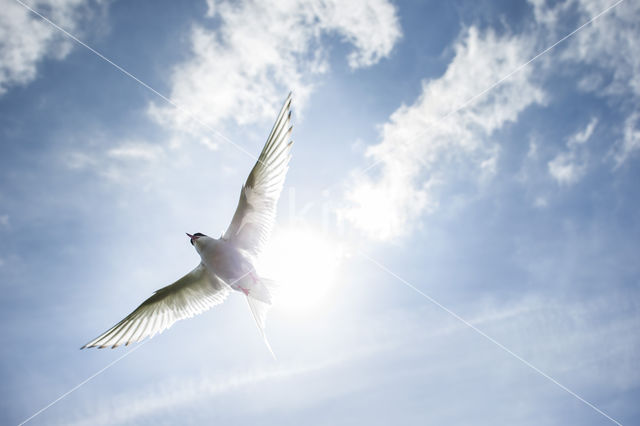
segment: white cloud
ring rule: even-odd
[[[558,22],[561,14],[566,12],[573,6],[571,1],[560,2],[552,7],[549,7],[547,0],[529,0],[529,2],[532,6],[536,22],[552,27],[554,27]]]
[[[164,150],[160,146],[142,143],[130,143],[128,144],[124,144],[116,148],[113,148],[107,151],[107,156],[117,159],[121,159],[142,160],[151,161],[156,159],[164,154]]]
[[[637,24],[640,20],[640,2],[626,1],[607,12],[583,30],[575,34],[568,42],[559,59],[566,62],[581,65],[578,71],[581,75],[577,85],[579,89],[609,99],[614,107],[619,109],[626,117],[621,142],[614,148],[616,167],[622,164],[628,158],[630,153],[640,147],[640,143],[634,143],[634,123],[640,112],[637,106],[640,100],[640,54],[640,28]],[[533,4],[537,21],[544,25],[550,37],[558,37],[561,32],[566,30],[559,23],[565,20],[577,11],[580,21],[584,23],[615,3],[608,0],[571,0],[551,7],[541,0],[529,0]]]
[[[155,179],[161,179],[163,175],[160,171],[165,170],[171,162],[178,161],[179,156],[169,156],[169,143],[161,143],[153,144],[135,140],[133,141],[124,141],[112,148],[96,148],[94,140],[88,145],[94,145],[85,151],[71,151],[63,153],[59,160],[63,166],[70,170],[78,172],[90,171],[112,183],[131,184],[132,179],[139,180],[141,188],[146,188]],[[98,138],[96,143],[103,144],[102,140]]]
[[[598,119],[596,117],[592,117],[590,121],[585,128],[581,131],[579,131],[572,135],[568,139],[568,143],[567,143],[569,147],[577,146],[583,144],[590,139],[598,123]]]
[[[606,14],[597,19],[590,27],[577,33],[570,42],[570,47],[563,52],[563,59],[578,62],[584,65],[593,65],[589,69],[592,74],[590,78],[594,81],[598,80],[603,83],[599,85],[594,83],[590,87],[606,95],[628,95],[630,90],[635,96],[640,96],[640,57],[637,53],[640,49],[640,29],[637,24],[640,20],[640,3],[632,1],[622,3]],[[574,0],[567,3],[571,6],[575,6],[584,20],[590,19],[614,3],[608,0]]]
[[[539,196],[535,198],[534,202],[534,206],[537,208],[546,208],[548,205],[548,199],[542,196]]]
[[[98,162],[94,155],[89,155],[82,152],[74,151],[72,152],[65,153],[62,159],[63,164],[69,169],[74,170],[81,170],[86,168],[95,166]]]
[[[446,121],[441,118],[537,53],[543,47],[555,42],[575,27],[566,28],[576,22],[585,22],[613,4],[605,0],[571,0],[551,5],[543,0],[531,0],[536,27],[531,36],[522,35],[498,37],[490,31],[482,33],[472,27],[455,46],[456,55],[442,78],[423,83],[422,93],[412,105],[399,107],[382,128],[381,142],[367,150],[366,156],[371,161],[380,163],[377,177],[355,175],[346,196],[348,207],[339,211],[340,215],[371,237],[385,239],[403,235],[418,226],[424,214],[436,208],[440,202],[439,188],[453,184],[461,179],[467,182],[485,182],[497,171],[498,145],[491,140],[491,135],[506,123],[516,121],[519,113],[534,103],[543,104],[546,99],[542,91],[534,81],[542,83],[561,72],[577,74],[577,89],[589,91],[612,100],[626,117],[622,139],[613,155],[618,165],[625,161],[631,152],[639,149],[637,100],[640,96],[640,45],[640,2],[624,2],[580,31],[549,55],[523,69],[461,111],[448,115]],[[548,173],[561,184],[573,184],[586,174],[589,151],[584,147],[598,123],[594,118],[584,129],[568,138],[566,149],[546,163]],[[532,144],[526,158],[531,161],[539,156],[540,146]],[[544,202],[535,202],[539,207],[547,204],[546,197]],[[568,63],[580,67],[567,67]]]
[[[640,149],[640,111],[636,111],[628,116],[625,121],[624,126],[623,140],[615,155],[616,166],[619,166],[627,160],[631,153]]]
[[[216,14],[216,0],[206,0],[207,5],[207,9],[206,16],[209,17],[214,17]]]
[[[499,147],[492,139],[492,135],[506,124],[516,120],[520,112],[531,105],[545,102],[544,92],[532,81],[532,68],[526,68],[458,111],[451,112],[523,63],[531,54],[532,42],[524,37],[506,35],[498,36],[491,31],[481,32],[473,27],[464,33],[455,46],[455,56],[443,76],[435,80],[423,82],[422,92],[412,105],[399,107],[381,129],[381,142],[367,150],[366,155],[371,161],[379,162],[380,171],[377,177],[358,175],[353,177],[353,185],[346,195],[348,206],[338,213],[372,238],[387,239],[403,235],[413,228],[421,215],[437,207],[439,200],[435,190],[460,178],[478,181],[486,180],[495,174]]]
[[[534,160],[538,157],[538,153],[539,147],[535,137],[531,137],[529,143],[529,149],[528,149],[526,158]]]
[[[553,159],[548,162],[548,170],[552,177],[560,184],[569,185],[576,183],[583,177],[586,172],[587,166],[587,152],[583,146],[591,137],[598,122],[597,118],[593,117],[585,128],[575,133],[568,137],[566,146],[566,150],[556,155]]]
[[[0,10],[0,95],[6,92],[11,86],[27,84],[37,77],[37,67],[40,61],[45,58],[64,59],[71,49],[73,43],[56,29],[14,1],[8,0],[2,2]],[[89,0],[41,0],[28,3],[36,10],[41,11],[54,22],[69,31],[74,32],[78,29],[78,23],[89,15]]]
[[[195,24],[191,34],[191,58],[174,68],[171,80],[171,98],[209,125],[217,127],[226,120],[234,120],[239,124],[253,123],[271,119],[278,105],[290,89],[296,93],[296,106],[301,106],[312,92],[317,76],[329,70],[328,53],[322,39],[328,35],[336,35],[354,47],[348,57],[349,66],[353,69],[369,66],[388,56],[401,34],[395,7],[386,0],[340,2],[336,0],[319,0],[257,1],[248,0],[237,3],[224,1],[218,2],[208,1],[208,15],[220,20],[220,25],[214,31]],[[150,114],[160,122],[190,131],[190,114],[155,102],[150,107]]]
[[[572,152],[568,153],[564,152],[559,154],[552,160],[548,164],[549,172],[554,179],[560,183],[569,185],[577,182],[585,173],[586,164],[577,163]]]
[[[640,19],[640,3],[626,0],[599,17],[588,26],[575,34],[566,42],[559,59],[563,61],[569,61],[591,66],[578,85],[585,90],[597,91],[601,94],[625,94],[630,90],[636,95],[640,95],[640,58],[635,54],[640,48],[639,30],[637,24]],[[533,7],[535,20],[545,29],[547,42],[556,40],[565,35],[569,29],[568,25],[575,26],[577,12],[577,22],[583,23],[591,20],[616,2],[608,0],[569,0],[551,5],[546,0],[528,0]]]

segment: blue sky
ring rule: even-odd
[[[612,0],[433,2],[242,1],[146,2],[68,0],[27,3],[181,107],[176,108],[11,0],[3,0],[0,10],[0,345],[0,423],[20,422],[131,349],[79,351],[79,347],[115,323],[157,289],[174,281],[199,262],[184,232],[200,232],[216,236],[225,229],[236,206],[238,192],[289,89],[294,91],[294,155],[281,200],[277,225],[262,268],[287,284],[288,292],[270,314],[267,331],[279,361],[272,361],[241,297],[234,295],[210,312],[173,326],[32,420],[29,424],[390,424],[614,424],[609,420],[405,284],[409,283],[622,424],[639,423],[640,369],[639,163],[640,159],[640,5],[626,0],[530,64],[522,65],[616,2]]]

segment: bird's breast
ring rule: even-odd
[[[219,240],[217,244],[213,245],[202,252],[201,257],[208,269],[209,269],[229,284],[253,270],[253,265],[251,259],[236,248],[230,244]]]

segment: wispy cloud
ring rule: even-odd
[[[585,84],[581,87],[606,96],[611,95],[626,95],[630,92],[636,96],[640,96],[640,58],[634,53],[640,51],[640,30],[637,23],[640,19],[640,3],[632,1],[625,1],[592,24],[588,31],[580,31],[570,42],[570,46],[563,53],[564,60],[591,65],[583,78],[602,83],[593,85]],[[557,14],[556,22],[567,18],[565,10],[577,9],[581,19],[590,19],[615,2],[608,0],[573,0],[562,6],[556,6],[557,10],[550,7],[547,13]],[[565,30],[563,26],[548,27],[554,33]]]
[[[63,36],[60,32],[34,15],[15,1],[4,1],[0,13],[0,95],[6,92],[11,86],[27,84],[36,78],[38,65],[44,58],[63,59],[67,56],[73,46],[71,41]],[[43,11],[57,24],[70,31],[77,31],[80,22],[90,17],[95,11],[90,10],[89,6],[96,2],[89,0],[41,0],[29,3],[30,6]]]
[[[226,120],[232,120],[239,124],[253,123],[271,119],[281,99],[288,90],[295,90],[297,107],[303,105],[313,90],[318,77],[329,69],[329,51],[322,38],[335,34],[353,47],[347,58],[349,66],[353,69],[369,66],[388,56],[401,34],[395,7],[386,0],[341,2],[337,1],[258,1],[247,0],[240,2],[208,1],[208,16],[220,24],[214,31],[201,25],[194,25],[191,34],[191,58],[174,68],[171,79],[171,98],[178,104],[195,114],[209,125],[217,127]],[[191,130],[190,116],[184,111],[179,111],[164,104],[154,103],[149,106],[149,113],[161,123],[183,130]]]
[[[548,169],[551,176],[559,183],[565,185],[571,185],[576,183],[583,177],[586,172],[587,166],[587,151],[583,145],[591,138],[598,122],[597,118],[593,117],[585,128],[569,136],[566,146],[566,150],[557,154],[553,159],[548,162]]]
[[[570,40],[567,48],[562,51],[561,61],[580,66],[576,72],[578,79],[577,87],[581,90],[609,100],[613,108],[620,111],[624,118],[619,128],[624,130],[616,135],[617,142],[611,147],[616,167],[625,162],[631,153],[640,148],[637,135],[637,118],[640,114],[638,107],[640,99],[640,58],[636,52],[640,51],[640,29],[637,24],[640,20],[640,3],[625,1],[593,23],[589,29],[578,33]],[[531,0],[535,5],[536,16],[545,27],[549,36],[553,37],[565,30],[567,25],[560,25],[564,21],[570,21],[571,14],[577,11],[580,18],[589,19],[613,3],[607,0],[573,0],[550,6],[544,2]]]
[[[472,411],[489,400],[481,396],[488,383],[481,380],[468,380],[469,375],[486,374],[499,393],[519,389],[518,401],[530,409],[542,410],[553,417],[561,412],[557,407],[539,404],[553,394],[565,403],[573,398],[567,394],[555,393],[554,385],[542,378],[533,386],[520,386],[533,380],[528,367],[510,358],[495,346],[477,339],[470,328],[429,304],[414,310],[399,309],[381,312],[344,323],[341,333],[357,344],[341,346],[337,353],[315,352],[317,360],[282,362],[277,366],[263,367],[229,373],[201,373],[151,382],[140,388],[127,389],[98,402],[91,400],[91,406],[61,411],[59,423],[72,425],[128,424],[152,421],[195,409],[214,412],[224,404],[225,413],[236,418],[262,412],[267,423],[273,418],[267,414],[294,405],[312,412],[337,397],[354,404],[379,390],[379,383],[401,383],[409,388],[419,385],[422,398],[426,393],[435,399],[440,392],[455,393],[461,390],[454,384],[464,380],[466,392],[477,397],[457,400],[456,410]],[[471,313],[463,314],[475,326],[485,331],[553,376],[560,377],[580,391],[597,387],[613,393],[626,391],[638,381],[638,374],[632,363],[637,357],[633,349],[639,339],[632,332],[636,323],[625,315],[636,303],[612,294],[605,297],[573,304],[528,295],[504,304],[492,299],[476,301]],[[259,406],[245,403],[255,389],[260,395],[267,388],[271,395],[263,398]],[[424,385],[443,375],[451,385],[441,388]],[[440,423],[447,418],[447,413],[431,412],[430,419]],[[241,403],[229,406],[222,397],[230,394]],[[283,404],[277,383],[286,382],[283,396],[289,403]],[[356,390],[345,385],[357,379]],[[339,424],[349,424],[337,416],[334,420]],[[420,363],[403,362],[419,357]],[[318,386],[324,379],[329,381],[328,386]],[[612,372],[611,363],[622,366]],[[399,397],[406,398],[408,393],[402,392]],[[300,390],[292,395],[291,388]]]
[[[153,144],[140,141],[123,141],[113,148],[98,148],[94,146],[80,150],[72,150],[62,153],[60,159],[61,165],[67,169],[78,172],[90,171],[110,182],[131,183],[131,179],[138,180],[142,186],[153,176],[157,177],[171,159],[166,155],[170,148],[168,143]]]
[[[640,110],[629,115],[624,122],[624,130],[622,143],[618,146],[615,154],[616,166],[619,166],[625,162],[629,157],[633,153],[640,149]]]
[[[500,77],[506,75],[525,61],[531,55],[533,42],[525,37],[507,35],[499,36],[490,30],[484,32],[472,27],[464,32],[455,46],[455,56],[441,78],[423,82],[421,94],[412,105],[399,107],[381,128],[381,142],[367,150],[366,157],[371,161],[380,163],[378,177],[356,175],[346,197],[349,206],[339,213],[372,238],[387,239],[403,235],[416,226],[421,215],[439,204],[436,189],[457,179],[485,180],[495,173],[499,147],[491,137],[506,124],[515,121],[520,113],[530,105],[545,103],[545,92],[534,82],[532,68],[525,69],[462,109],[455,109],[489,87]]]
[[[371,349],[356,351],[346,356],[338,356],[322,361],[310,362],[293,365],[282,365],[223,376],[204,375],[170,380],[152,386],[142,391],[126,392],[99,406],[97,412],[93,406],[90,414],[82,414],[79,420],[70,421],[66,418],[65,423],[77,426],[88,425],[101,425],[124,424],[137,421],[141,418],[195,404],[202,400],[223,394],[229,393],[268,382],[275,382],[312,374],[316,372],[336,367],[345,363],[371,354]]]
[[[451,112],[529,59],[542,46],[551,45],[575,28],[575,18],[584,23],[611,6],[613,2],[576,0],[550,5],[545,1],[531,0],[534,21],[525,33],[497,35],[490,30],[481,31],[473,27],[463,33],[454,47],[456,54],[442,78],[423,82],[422,93],[412,105],[399,107],[382,127],[381,142],[366,150],[367,163],[379,163],[379,169],[364,176],[356,174],[351,178],[346,195],[347,206],[338,213],[370,237],[385,240],[403,235],[420,226],[425,214],[438,208],[443,190],[460,182],[472,185],[488,181],[496,173],[501,146],[494,139],[495,133],[511,122],[517,122],[519,114],[531,105],[548,105],[556,94],[543,92],[542,87],[561,72],[570,73],[576,82],[575,88],[607,99],[624,118],[612,136],[610,148],[617,167],[639,148],[637,101],[640,97],[640,60],[634,52],[640,50],[640,29],[634,24],[640,20],[640,4],[625,1],[557,47],[559,52],[521,70],[492,90],[459,111]],[[574,184],[587,173],[587,158],[591,156],[591,147],[586,145],[597,124],[595,118],[582,130],[567,137],[566,150],[542,160],[535,144],[527,155],[527,161],[544,161],[545,171],[564,186]],[[547,198],[537,194],[534,205],[542,207],[548,203]],[[529,180],[521,173],[518,178],[526,185]]]
[[[107,152],[107,156],[112,158],[126,160],[141,160],[152,161],[165,154],[161,146],[142,143],[131,143],[129,144],[125,144],[115,148],[109,149]]]

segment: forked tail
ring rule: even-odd
[[[248,304],[257,326],[263,338],[266,345],[274,359],[277,360],[277,359],[269,343],[265,332],[266,316],[271,306],[277,286],[275,281],[263,278],[260,278],[259,282],[252,286],[251,290],[247,297]]]

